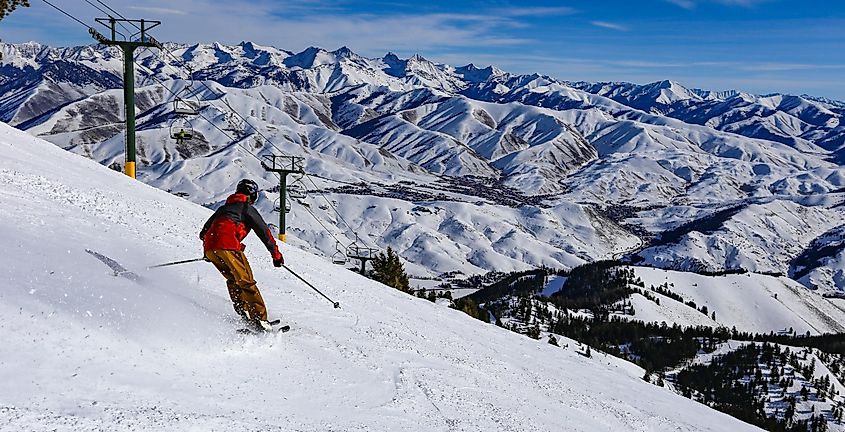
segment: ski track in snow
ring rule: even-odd
[[[135,272],[156,263],[197,256],[202,250],[196,234],[210,211],[133,180],[0,124],[0,220],[0,242],[8,247],[0,275],[6,286],[0,292],[0,418],[0,430],[133,431],[137,430],[406,431],[502,430],[507,431],[644,431],[757,430],[749,425],[642,381],[640,368],[615,358],[597,355],[591,359],[475,320],[460,312],[392,290],[285,244],[282,249],[290,266],[343,305],[339,311],[282,270],[272,268],[266,252],[252,236],[246,250],[271,313],[293,326],[289,333],[255,337],[238,334],[222,277],[208,264],[197,263],[144,272],[139,283],[118,276],[84,249],[97,250]]]

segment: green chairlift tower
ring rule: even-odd
[[[282,242],[286,242],[286,211],[285,207],[287,202],[287,176],[290,174],[304,174],[304,158],[296,156],[281,156],[273,154],[263,156],[262,166],[266,171],[278,173],[280,178],[280,207],[279,212],[280,216],[278,237]]]
[[[112,46],[118,46],[122,49],[124,56],[124,94],[126,133],[126,157],[124,171],[127,176],[136,178],[136,151],[135,128],[135,100],[134,52],[139,47],[157,48],[161,49],[161,44],[152,37],[147,34],[149,30],[160,25],[161,21],[120,19],[110,18],[97,18],[96,21],[109,29],[110,37],[106,37],[93,28],[89,28],[89,34],[101,44]],[[125,22],[136,27],[137,32],[128,36],[118,31],[117,24],[122,25],[126,29]],[[123,40],[117,37],[121,36]]]

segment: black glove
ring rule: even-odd
[[[284,258],[281,254],[278,259],[274,259],[273,261],[273,265],[276,267],[280,267],[285,264],[284,259]]]

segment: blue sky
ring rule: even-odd
[[[144,1],[104,0],[126,16],[163,20],[163,24],[156,34],[159,39],[191,43],[217,41],[230,44],[246,40],[299,52],[311,45],[332,49],[345,45],[365,56],[380,56],[390,50],[404,57],[416,53],[433,60],[456,65],[472,62],[478,65],[493,64],[512,73],[541,73],[568,80],[649,82],[671,78],[687,86],[716,90],[737,89],[758,93],[782,92],[822,96],[845,100],[845,0],[609,0],[541,2],[537,1],[409,1],[247,0],[148,0]],[[32,0],[32,8],[19,10],[0,23],[0,38],[10,43],[31,40],[62,46],[90,43],[84,29],[38,0]],[[101,14],[83,0],[59,0],[61,6],[88,23]]]

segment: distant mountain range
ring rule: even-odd
[[[333,51],[312,48],[296,53],[246,42],[233,46],[217,44],[167,45],[178,61],[141,50],[137,97],[140,180],[210,207],[222,201],[240,176],[259,177],[267,191],[262,210],[270,214],[278,182],[251,156],[280,150],[304,157],[315,184],[304,178],[296,184],[312,192],[293,203],[289,230],[296,245],[330,255],[340,248],[335,239],[383,248],[393,246],[408,263],[409,272],[423,277],[517,270],[542,265],[566,269],[587,261],[627,256],[644,265],[709,272],[741,269],[792,276],[810,288],[845,290],[843,195],[845,184],[845,103],[816,97],[694,90],[668,80],[651,84],[567,82],[541,75],[514,75],[496,68],[437,64],[417,55],[404,60],[393,54],[368,59],[344,48]],[[94,47],[55,48],[32,44],[0,44],[0,120],[115,168],[123,162],[121,60],[119,51]],[[177,144],[168,135],[174,116],[171,90],[200,108],[200,115],[189,119],[197,139]],[[330,226],[329,235],[306,209]],[[143,75],[154,74],[168,89]],[[229,111],[229,107],[247,118],[247,123]]]

